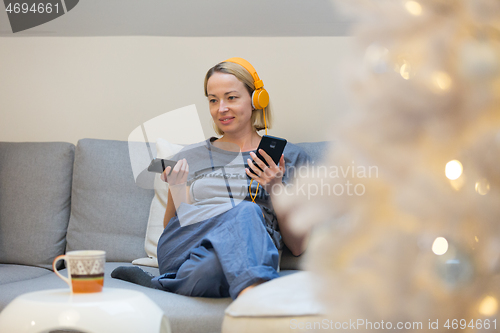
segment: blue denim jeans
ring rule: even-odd
[[[158,257],[160,276],[154,278],[152,282],[156,288],[188,296],[217,297],[230,297],[235,299],[242,290],[260,280],[270,280],[279,276],[277,272],[279,255],[278,251],[266,229],[263,215],[260,207],[254,203],[244,201],[220,215],[181,228],[177,216],[172,217],[159,240],[158,247]]]

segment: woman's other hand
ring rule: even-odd
[[[250,154],[253,160],[248,159],[247,161],[249,166],[246,170],[247,175],[256,181],[258,181],[267,192],[271,193],[272,186],[276,184],[281,184],[282,180],[285,170],[285,164],[284,155],[282,154],[277,166],[272,159],[264,150],[260,149],[259,152],[260,154],[265,160],[269,166],[266,165],[262,160],[258,158],[256,154],[251,151]],[[250,171],[250,167],[256,174],[256,175]]]
[[[178,161],[174,167],[171,173],[170,172],[172,168],[168,165],[160,177],[162,181],[167,182],[171,186],[186,183],[189,172],[189,166],[185,158]]]

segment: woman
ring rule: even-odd
[[[160,276],[151,279],[145,272],[134,268],[134,279],[122,277],[133,273],[132,268],[125,272],[113,272],[116,277],[184,295],[212,297],[230,297],[235,298],[258,284],[278,277],[278,251],[284,242],[294,255],[299,255],[303,252],[306,240],[291,233],[286,223],[277,221],[269,195],[273,190],[290,181],[293,176],[290,171],[309,161],[309,157],[303,150],[292,144],[287,145],[277,166],[262,149],[260,153],[270,166],[267,166],[254,154],[261,140],[258,130],[266,129],[271,118],[263,85],[252,66],[242,58],[232,58],[216,65],[207,72],[205,79],[205,92],[216,131],[220,138],[213,137],[200,144],[187,147],[173,158],[178,161],[172,171],[169,166],[162,175],[162,180],[169,183],[169,197],[164,219],[164,231],[158,243],[158,256]]]

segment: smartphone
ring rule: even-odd
[[[267,162],[261,155],[259,152],[260,149],[264,150],[272,159],[277,166],[285,147],[287,143],[287,140],[281,138],[265,135],[264,135],[261,140],[258,148],[256,152],[257,157],[261,160],[268,166],[269,166]],[[252,169],[249,170],[253,173],[256,174]],[[255,165],[262,171],[256,164]]]
[[[170,170],[171,173],[173,169],[177,162],[172,160],[162,159],[158,158],[154,158],[156,159],[153,159],[148,167],[148,171],[158,173],[163,173],[167,166],[171,166],[171,172]]]

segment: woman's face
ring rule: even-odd
[[[213,120],[219,129],[228,134],[236,134],[240,132],[250,131],[254,130],[251,123],[252,108],[251,97],[243,82],[239,81],[234,75],[225,73],[216,72],[207,80],[207,89],[210,112]]]

